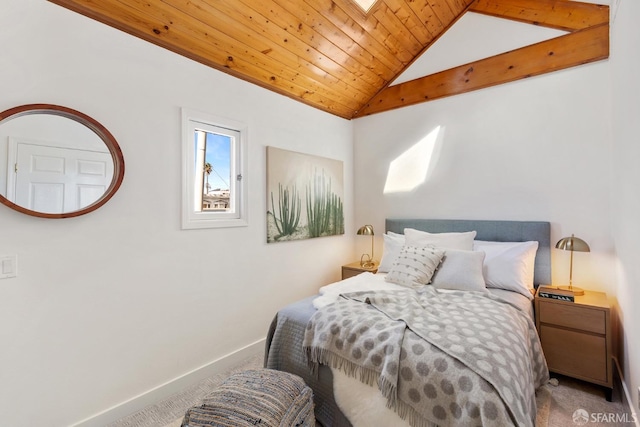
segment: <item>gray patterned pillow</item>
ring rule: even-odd
[[[444,251],[428,246],[416,247],[418,246],[403,246],[391,269],[385,277],[385,280],[399,285],[416,289],[428,284],[439,265],[444,255]]]

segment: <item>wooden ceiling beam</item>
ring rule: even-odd
[[[377,95],[353,116],[356,118],[454,95],[518,80],[608,58],[609,54],[609,24],[607,23],[558,37],[532,45],[410,81],[389,87]]]
[[[567,31],[573,31],[595,26],[609,22],[609,6],[566,0],[477,0],[470,6],[469,11],[546,27]]]

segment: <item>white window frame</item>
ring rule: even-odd
[[[193,110],[182,108],[182,135],[183,179],[182,202],[182,229],[218,228],[248,226],[247,208],[248,190],[247,161],[247,127],[244,123]],[[198,212],[194,210],[195,196],[194,178],[196,173],[195,162],[194,132],[197,128],[208,132],[227,135],[232,138],[231,157],[231,177],[234,181],[230,185],[232,212]]]

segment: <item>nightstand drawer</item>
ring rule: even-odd
[[[585,308],[584,306],[573,306],[569,304],[563,304],[546,302],[539,298],[539,310],[538,314],[540,322],[601,334],[606,334],[606,329],[605,312],[602,310]]]
[[[365,271],[359,270],[349,269],[343,268],[342,273],[342,278],[343,280],[363,273]]]
[[[554,327],[546,325],[540,325],[540,338],[549,370],[587,380],[604,383],[608,382],[607,344],[604,336],[592,335]]]

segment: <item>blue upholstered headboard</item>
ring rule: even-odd
[[[433,233],[448,232],[458,232],[477,231],[476,240],[513,242],[528,241],[538,241],[539,245],[535,261],[534,284],[551,284],[550,222],[527,221],[463,220],[431,219],[386,219],[385,227],[387,231],[403,234],[406,227]]]

